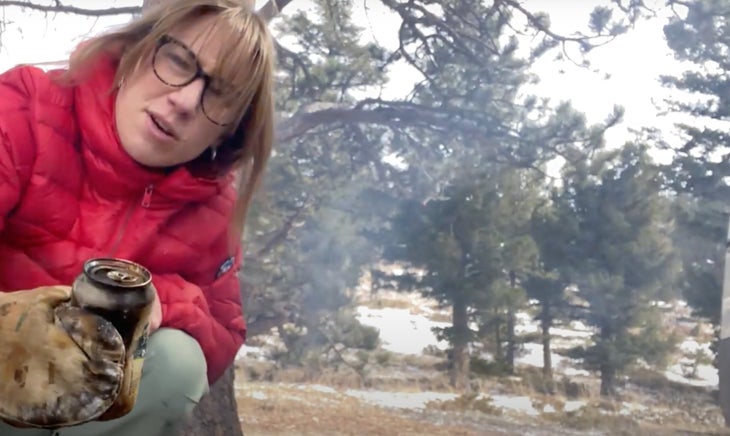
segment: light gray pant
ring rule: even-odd
[[[0,436],[164,436],[173,436],[178,432],[197,403],[208,391],[206,363],[201,348],[193,338],[181,331],[163,328],[151,335],[148,344],[138,396],[134,409],[127,415],[118,419],[104,422],[93,422],[56,431],[41,429],[19,429],[0,422]]]

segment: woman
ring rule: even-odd
[[[44,72],[32,66],[20,66],[0,75],[0,287],[4,291],[32,290],[46,285],[71,285],[86,260],[96,257],[120,257],[140,263],[150,269],[157,294],[142,380],[135,408],[123,418],[59,429],[62,436],[103,435],[173,435],[187,413],[229,366],[246,337],[236,270],[241,258],[240,239],[247,209],[269,158],[273,135],[273,45],[265,21],[238,0],[173,0],[121,29],[86,42],[72,54],[67,70]],[[49,430],[0,425],[0,434],[15,436],[49,435]]]

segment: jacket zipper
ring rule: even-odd
[[[145,189],[142,200],[141,205],[143,208],[147,208],[151,205],[151,201],[154,188],[154,185],[150,184]]]
[[[122,222],[122,224],[119,230],[116,238],[110,250],[109,257],[115,257],[116,254],[122,239],[125,233],[130,220],[133,213],[136,208],[136,202],[130,202],[126,209]],[[146,187],[141,201],[141,206],[146,209],[151,205],[152,196],[154,189],[154,185],[151,184]]]

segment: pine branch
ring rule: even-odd
[[[76,14],[78,15],[96,17],[129,14],[137,14],[141,12],[142,8],[138,6],[134,7],[115,7],[100,9],[88,9],[65,5],[59,0],[54,1],[54,5],[44,5],[28,1],[12,0],[0,0],[0,7],[17,7],[31,9],[43,12],[62,13]]]
[[[315,325],[316,330],[325,338],[328,343],[329,347],[328,348],[334,351],[340,361],[347,366],[356,372],[360,376],[363,381],[366,379],[365,368],[365,364],[363,363],[359,364],[350,362],[342,353],[337,347],[336,343],[333,340],[319,325]]]
[[[523,15],[534,28],[555,40],[563,42],[573,42],[584,43],[590,40],[601,39],[615,36],[608,34],[600,34],[588,36],[584,35],[574,36],[561,35],[554,32],[541,20],[537,16],[526,9],[519,1],[513,0],[502,0],[504,3],[523,14]],[[609,41],[605,41],[598,45],[605,45]]]
[[[488,129],[491,137],[509,138],[516,139],[519,133],[482,112],[455,107],[439,108],[402,101],[389,101],[378,99],[366,99],[353,106],[342,104],[314,103],[304,107],[299,111],[286,119],[281,120],[277,128],[278,141],[285,142],[295,139],[322,125],[341,124],[374,124],[392,127],[421,127],[445,134],[453,134],[457,131],[467,135],[472,132],[476,135],[483,135]]]

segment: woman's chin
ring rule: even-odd
[[[139,165],[152,169],[160,170],[178,165],[180,163],[169,159],[169,157],[157,155],[146,150],[142,152],[136,152],[133,150],[126,150],[128,155]]]

